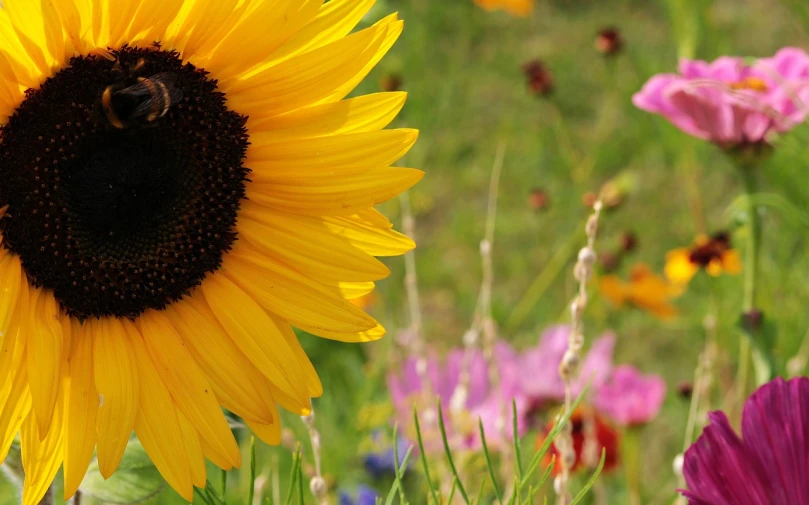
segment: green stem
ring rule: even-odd
[[[640,505],[640,495],[641,471],[642,465],[641,458],[642,454],[641,447],[641,433],[642,427],[629,427],[622,436],[621,443],[621,455],[626,475],[626,480],[629,497],[628,503],[631,505]]]
[[[748,166],[741,166],[740,171],[742,178],[744,193],[747,198],[747,220],[748,226],[747,249],[747,256],[745,264],[743,307],[743,313],[749,313],[756,308],[756,288],[758,272],[759,254],[761,235],[761,225],[757,206],[752,198],[756,190],[754,167]]]

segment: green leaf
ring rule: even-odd
[[[90,496],[102,502],[119,505],[125,505],[141,503],[157,495],[165,487],[165,482],[139,442],[133,440],[128,446],[117,471],[109,479],[104,480],[99,471],[97,461],[92,462],[80,488],[83,494]]]

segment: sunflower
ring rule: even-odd
[[[275,445],[280,439],[278,406],[301,416],[311,411],[310,398],[322,394],[322,386],[292,327],[329,339],[358,343],[382,337],[384,328],[348,300],[368,294],[390,271],[374,257],[403,254],[415,245],[373,207],[414,185],[423,175],[415,169],[389,167],[414,145],[416,130],[384,130],[404,104],[405,93],[385,93],[345,98],[389,49],[403,28],[394,14],[365,29],[350,34],[374,0],[4,0],[0,15],[0,159],[0,291],[0,462],[19,432],[25,476],[23,504],[36,504],[63,466],[66,498],[75,493],[94,453],[104,478],[115,472],[133,430],[165,479],[184,499],[192,500],[194,486],[205,486],[205,459],[226,470],[240,465],[240,452],[221,407],[241,416],[260,439]]]

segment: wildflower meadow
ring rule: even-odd
[[[161,0],[53,0],[3,0],[0,35],[0,244],[0,505],[72,504],[339,505],[809,505],[809,3],[799,0]]]

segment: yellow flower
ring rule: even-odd
[[[475,0],[475,3],[486,10],[492,11],[500,9],[504,10],[510,14],[516,16],[524,17],[529,15],[533,10],[534,4],[534,0]]]
[[[662,277],[653,273],[646,264],[637,264],[632,267],[629,281],[626,282],[613,275],[602,276],[599,280],[599,292],[606,298],[619,307],[629,304],[647,311],[661,319],[670,319],[676,317],[678,312],[675,306],[671,303],[671,299],[678,297],[682,294],[682,288],[672,284]]]
[[[715,277],[725,273],[733,275],[738,274],[742,271],[742,265],[738,252],[731,248],[730,236],[726,233],[720,232],[711,237],[700,235],[696,238],[692,247],[688,248],[679,248],[671,251],[666,255],[665,275],[671,282],[679,284],[687,284],[700,269],[704,269],[710,275]]]
[[[415,184],[423,176],[419,170],[389,167],[415,143],[416,130],[384,130],[405,103],[404,92],[345,98],[389,49],[403,28],[394,14],[363,30],[349,34],[374,2],[368,0],[5,0],[0,15],[0,159],[0,237],[0,462],[19,432],[25,474],[24,505],[37,504],[61,466],[64,472],[66,498],[76,491],[95,451],[103,476],[114,473],[133,430],[165,479],[189,502],[195,486],[205,487],[206,458],[226,470],[240,465],[240,452],[220,407],[240,415],[260,439],[273,444],[280,442],[279,406],[301,416],[310,412],[310,398],[322,394],[321,383],[291,326],[328,339],[359,343],[380,338],[385,329],[348,300],[366,295],[389,271],[375,256],[399,255],[413,248],[412,240],[392,230],[390,221],[372,208]]]

